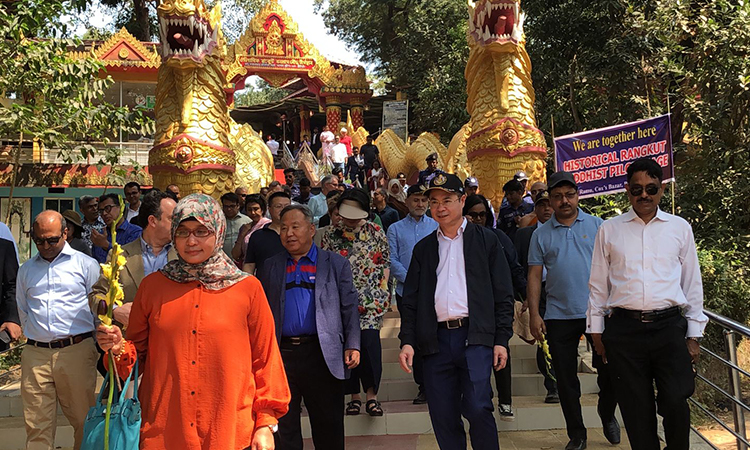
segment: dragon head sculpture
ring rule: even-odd
[[[162,47],[162,64],[159,69],[155,107],[156,123],[155,146],[150,150],[149,165],[156,187],[164,188],[169,184],[177,184],[182,192],[202,192],[216,196],[233,188],[233,177],[236,161],[229,139],[230,127],[225,91],[226,77],[222,64],[225,47],[221,30],[221,10],[219,5],[209,12],[202,0],[162,0],[157,9]]]
[[[467,83],[467,109],[471,119],[454,137],[449,147],[448,165],[451,170],[458,172],[460,168],[469,168],[472,174],[478,178],[483,193],[497,209],[503,198],[502,186],[518,171],[523,170],[529,174],[533,181],[543,180],[545,176],[546,143],[542,133],[537,127],[534,108],[535,97],[531,76],[531,62],[525,48],[525,38],[523,29],[524,15],[521,11],[519,0],[469,0],[469,20],[467,34],[470,52],[465,71]]]
[[[205,62],[205,57],[216,51],[220,51],[222,37],[220,24],[221,18],[221,7],[220,2],[209,12],[202,0],[163,0],[156,9],[159,21],[159,31],[162,44],[162,57],[165,64],[174,67],[191,67],[202,66]]]
[[[519,0],[480,0],[476,2],[469,0],[469,42],[471,46],[481,46],[491,51],[503,52],[514,51],[513,47],[523,42],[524,38],[523,31],[524,14],[520,10]]]

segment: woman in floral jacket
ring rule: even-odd
[[[367,220],[370,207],[369,197],[365,191],[356,188],[345,191],[337,203],[338,213],[342,219],[338,226],[329,228],[322,238],[321,247],[326,250],[334,251],[349,259],[352,267],[354,285],[359,294],[359,305],[361,336],[361,364],[351,372],[351,377],[346,382],[346,393],[352,395],[346,410],[347,415],[359,415],[362,404],[360,394],[360,382],[366,394],[366,412],[372,416],[383,416],[383,411],[377,397],[382,371],[382,359],[380,337],[380,330],[383,324],[383,317],[389,307],[388,279],[389,275],[389,247],[386,235],[380,226]]]

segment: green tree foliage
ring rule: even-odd
[[[66,34],[65,26],[59,19],[63,4],[60,0],[46,0],[42,2],[23,0],[14,3],[12,13],[4,6],[0,6],[0,35],[7,37],[0,42],[0,97],[7,99],[0,105],[0,136],[16,140],[14,169],[18,170],[18,156],[24,143],[35,139],[47,148],[59,148],[66,160],[96,158],[96,151],[90,142],[109,142],[109,136],[116,130],[122,129],[124,133],[153,134],[153,122],[139,110],[132,111],[100,101],[105,91],[113,82],[110,77],[102,78],[99,73],[105,68],[100,62],[89,59],[73,60],[68,55],[68,50],[81,43],[74,40],[56,38]],[[100,158],[100,163],[117,164],[121,153],[115,148],[108,148]]]
[[[142,41],[155,41],[159,39],[158,32],[158,21],[156,11],[159,1],[143,0],[99,0],[95,1],[85,0],[71,0],[72,6],[77,13],[84,15],[89,15],[96,11],[105,11],[108,16],[113,18],[112,26],[116,29],[125,28],[138,39]],[[229,41],[235,40],[243,33],[252,17],[262,6],[267,0],[225,0],[221,2],[223,14],[222,28]],[[220,1],[216,0],[206,0],[205,4],[209,9],[214,7]]]
[[[750,221],[748,170],[750,166],[750,58],[750,1],[711,1],[595,0],[585,3],[569,1],[529,0],[522,4],[528,15],[526,30],[541,123],[549,137],[553,118],[557,135],[634,120],[667,112],[669,98],[677,178],[675,205],[679,214],[691,222],[700,248],[707,306],[743,322],[749,315],[750,294],[744,281],[750,257],[748,253]],[[621,202],[609,195],[585,202],[603,212],[620,207]],[[661,206],[671,209],[668,195]]]
[[[332,0],[326,2],[316,0],[330,32],[351,45],[362,55],[364,61],[375,64],[378,76],[390,80],[390,89],[405,91],[413,106],[409,124],[414,131],[437,131],[446,144],[469,118],[465,110],[466,96],[465,82],[463,74],[468,56],[468,46],[466,38],[468,21],[466,1],[452,0]]]
[[[246,89],[235,93],[235,106],[240,107],[244,107],[257,105],[279,101],[291,93],[289,91],[279,88],[275,88],[260,78],[253,84],[249,78],[246,83]]]

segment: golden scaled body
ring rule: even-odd
[[[390,129],[385,129],[375,141],[380,153],[380,158],[390,177],[394,177],[402,171],[410,179],[415,176],[418,172],[426,167],[425,157],[433,153],[438,153],[438,167],[446,167],[446,158],[448,151],[434,134],[426,132],[422,133],[419,137],[408,145]]]
[[[469,6],[469,38],[470,53],[465,72],[467,83],[467,109],[471,119],[452,139],[447,156],[448,172],[469,172],[478,179],[481,191],[498,210],[503,197],[502,187],[518,171],[525,171],[530,179],[528,185],[545,179],[546,142],[542,133],[537,127],[535,118],[534,101],[535,96],[531,78],[531,63],[525,48],[525,39],[523,35],[523,15],[519,13],[520,7],[518,2],[483,0]]]
[[[272,180],[273,164],[270,152],[257,134],[247,125],[241,127],[231,121],[228,112],[227,99],[224,88],[226,84],[226,69],[221,65],[225,54],[225,44],[220,28],[221,14],[218,6],[208,13],[202,0],[178,1],[162,1],[157,10],[159,19],[162,48],[162,63],[159,69],[155,104],[156,125],[155,144],[149,155],[149,168],[155,188],[164,189],[171,184],[176,184],[184,195],[199,191],[217,198],[239,186],[245,186],[255,191]]]

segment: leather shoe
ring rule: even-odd
[[[608,442],[614,445],[620,443],[621,439],[621,431],[620,426],[616,418],[613,415],[612,419],[605,423],[603,423],[603,433]]]
[[[565,448],[565,450],[583,450],[587,448],[587,443],[586,439],[582,438],[574,438],[569,441]]]
[[[426,395],[424,391],[420,390],[418,393],[418,395],[414,398],[413,403],[415,405],[419,405],[426,404],[427,402]]]

